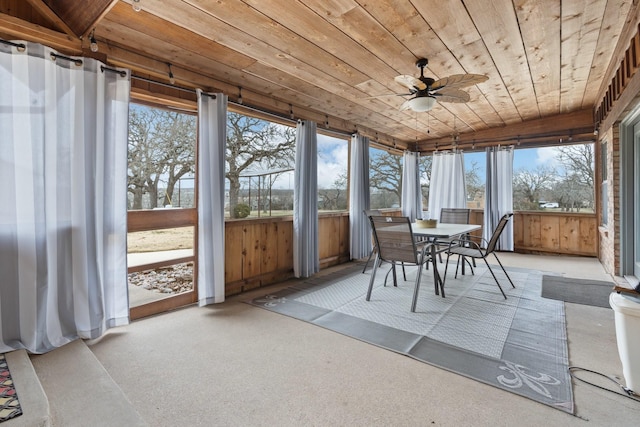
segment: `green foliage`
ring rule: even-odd
[[[233,217],[236,218],[245,218],[249,216],[251,211],[250,207],[246,204],[240,203],[235,206],[233,210]]]

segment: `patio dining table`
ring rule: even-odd
[[[437,222],[436,227],[427,228],[416,223],[412,223],[412,230],[415,237],[422,237],[431,242],[435,242],[438,238],[443,239],[449,239],[466,234],[481,229],[481,226],[476,224],[466,224],[444,223]],[[437,266],[436,256],[439,251],[435,244],[430,247],[433,269],[435,292],[439,296],[439,288],[442,294],[441,297],[445,297],[443,280],[439,273]]]

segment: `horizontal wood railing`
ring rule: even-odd
[[[549,212],[535,211],[516,211],[513,218],[514,240],[514,251],[524,253],[550,253],[567,255],[598,256],[599,239],[596,214],[589,213]],[[483,224],[483,210],[472,210],[470,222],[476,224]]]
[[[225,278],[227,295],[238,294],[252,289],[282,281],[293,277],[293,217],[264,217],[255,219],[227,220],[225,226]],[[595,214],[553,212],[520,211],[513,214],[515,252],[538,253],[548,253],[589,256],[597,256],[598,246],[597,220]],[[349,243],[349,214],[345,212],[324,214],[319,215],[319,255],[321,268],[346,262],[350,260]],[[476,224],[483,224],[483,210],[472,210],[470,222]],[[172,222],[173,226],[186,222],[190,223],[194,220],[185,212],[186,218],[180,221]],[[137,228],[147,229],[149,225],[141,221]],[[385,214],[396,214],[390,211]]]

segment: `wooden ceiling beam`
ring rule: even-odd
[[[84,32],[80,37],[84,38],[90,33],[111,10],[118,2],[120,0],[108,0],[105,4],[104,9],[93,18],[92,20],[88,21],[88,24]]]
[[[0,12],[0,32],[8,36],[29,41],[43,44],[66,54],[73,55],[80,55],[82,52],[82,43],[80,39],[29,22]]]
[[[496,128],[458,135],[455,141],[453,136],[424,140],[417,143],[418,151],[423,152],[430,152],[439,149],[453,148],[453,145],[469,147],[474,146],[478,148],[488,146],[517,144],[522,143],[544,145],[562,144],[568,142],[594,140],[594,123],[592,109],[583,109],[575,112],[557,115]]]
[[[29,4],[39,13],[48,19],[59,28],[69,35],[81,38],[86,37],[103,17],[118,3],[118,0],[93,0],[89,2],[84,2],[80,7],[77,0],[28,0]]]
[[[79,37],[74,32],[67,24],[64,20],[59,17],[43,0],[27,0],[34,10],[48,20],[54,25],[61,31],[65,33],[71,37]]]

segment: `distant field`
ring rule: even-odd
[[[135,253],[170,250],[181,249],[192,249],[194,242],[194,227],[182,227],[176,228],[128,233],[127,242],[128,253]]]

